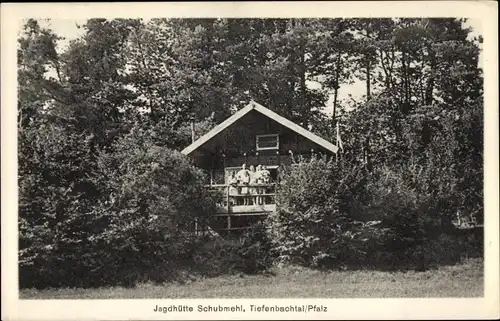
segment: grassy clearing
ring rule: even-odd
[[[112,287],[106,287],[94,289],[85,289],[75,288],[36,290],[30,289],[21,290],[20,299],[142,299],[165,298],[295,298],[299,297],[310,298],[349,298],[376,297],[380,298],[401,297],[483,297],[483,260],[471,259],[459,265],[442,267],[424,272],[341,271],[324,272],[296,267],[289,267],[281,269],[274,268],[274,275],[234,276],[228,276],[198,280],[182,284],[169,283],[164,285],[142,284],[134,288]]]

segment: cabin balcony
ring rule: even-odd
[[[234,232],[243,231],[249,229],[252,225],[265,218],[276,209],[275,197],[276,193],[276,184],[255,184],[239,185],[217,184],[214,184],[205,186],[209,192],[213,195],[216,203],[216,210],[210,218],[210,228],[219,233],[226,234],[229,232]]]
[[[205,186],[214,197],[217,208],[215,215],[224,214],[231,214],[236,215],[240,214],[247,215],[254,213],[272,212],[276,209],[275,200],[276,184],[253,184],[239,185],[216,184]]]

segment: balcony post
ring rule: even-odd
[[[223,166],[224,184],[226,184],[226,176],[225,178],[226,174],[226,154],[224,153],[222,154],[223,160]]]
[[[228,233],[231,228],[231,221],[230,210],[229,193],[229,185],[227,184],[226,188],[227,192],[226,191],[227,203],[227,223]]]
[[[230,212],[230,204],[229,193],[230,195],[229,191],[230,187],[229,189],[229,184],[227,184],[225,183],[226,194],[227,209],[228,215]]]
[[[280,175],[279,174],[281,166],[281,161],[279,149],[277,152],[276,150],[278,164],[276,165],[278,166],[277,169],[277,175],[276,180],[279,184],[279,179]]]

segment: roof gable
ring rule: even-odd
[[[334,153],[337,153],[338,147],[298,125],[252,100],[249,104],[215,127],[183,150],[182,151],[183,154],[188,155],[230,126],[238,120],[253,110],[255,110],[304,137],[310,140],[328,150]]]

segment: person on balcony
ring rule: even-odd
[[[258,204],[257,203],[257,185],[256,187],[257,181],[257,174],[254,166],[252,165],[251,164],[249,169],[250,178],[250,182],[249,193],[252,197],[251,198],[251,203],[254,205]]]
[[[249,193],[249,189],[248,185],[250,182],[250,174],[248,170],[246,168],[246,164],[243,164],[241,169],[236,175],[236,180],[237,178],[239,184],[243,186],[241,188],[239,194],[243,196],[244,204],[242,205],[249,205],[250,201],[248,196],[247,196]]]
[[[262,181],[263,184],[265,184],[267,185],[262,188],[262,192],[263,194],[267,194],[270,193],[268,183],[269,185],[271,180],[271,176],[270,172],[265,165],[262,165],[261,173]],[[264,204],[267,204],[267,198],[265,195],[262,199]]]
[[[261,185],[264,183],[264,179],[262,173],[262,166],[259,164],[256,168],[255,177],[255,181],[257,185]],[[257,196],[257,200],[256,200],[259,205],[262,205],[263,203],[263,198],[262,196],[258,196],[265,193],[265,187],[259,186],[256,187]]]
[[[234,196],[240,195],[239,194],[238,187],[237,188],[238,182],[238,181],[236,177],[235,172],[232,172],[228,182],[230,204],[232,205],[236,205],[238,201],[238,198]]]

